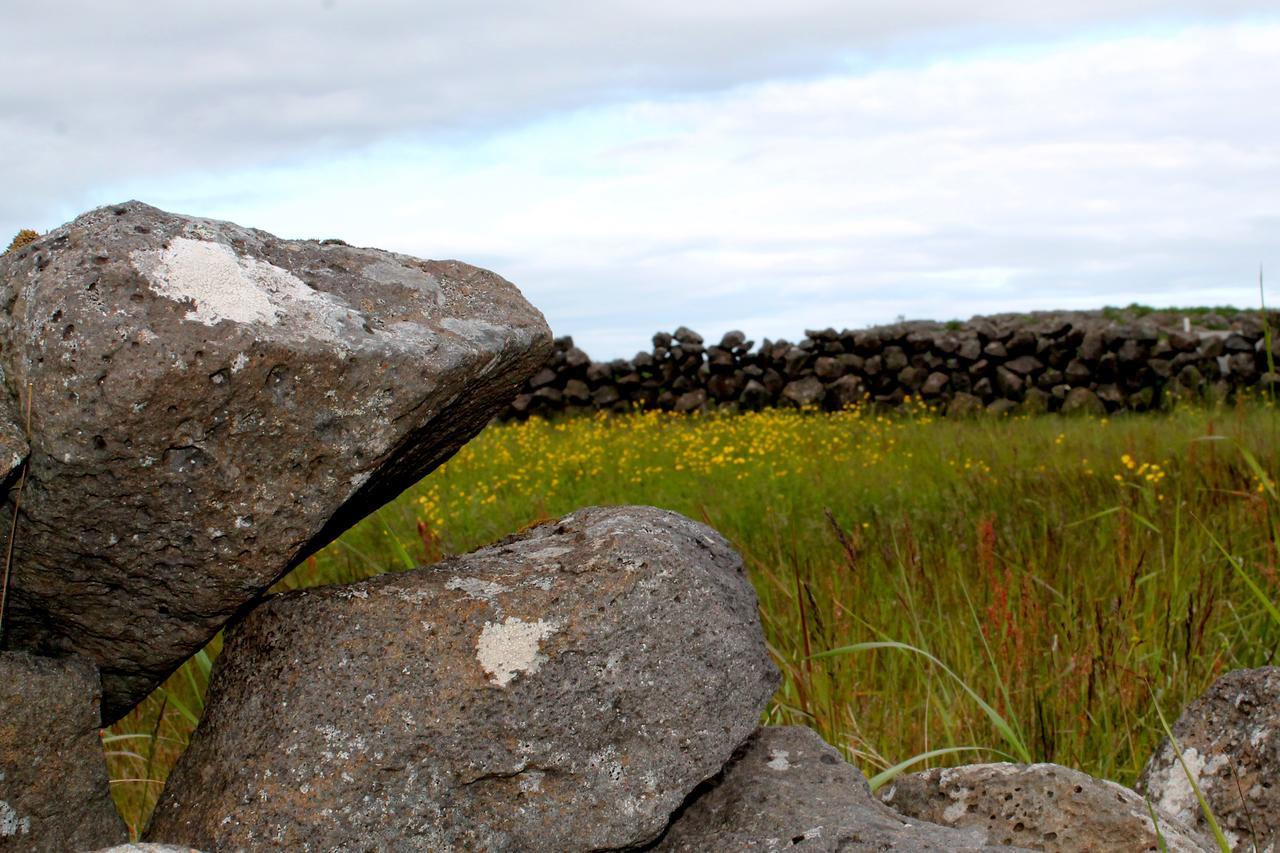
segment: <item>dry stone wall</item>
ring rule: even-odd
[[[526,384],[504,414],[510,419],[569,411],[621,411],[655,409],[682,412],[711,409],[750,410],[773,406],[816,407],[832,410],[863,401],[894,407],[909,397],[922,399],[954,415],[1014,411],[1104,412],[1158,409],[1181,397],[1229,397],[1242,388],[1280,386],[1280,378],[1270,365],[1280,361],[1280,314],[1270,315],[1272,358],[1267,359],[1265,327],[1260,316],[1241,315],[1221,329],[1185,328],[1179,318],[1118,324],[1090,314],[976,318],[965,324],[905,323],[861,330],[811,330],[798,342],[764,340],[758,348],[742,332],[732,331],[712,346],[689,328],[653,335],[653,349],[629,359],[595,362],[568,337],[557,338],[552,356]]]

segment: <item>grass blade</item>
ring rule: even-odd
[[[908,644],[894,641],[875,641],[852,644],[813,655],[812,659],[816,659],[879,649],[894,649],[911,652],[925,658],[940,668],[958,684],[979,706],[1016,755],[1023,763],[1032,763],[1031,754],[1022,739],[1007,721],[990,705],[977,694],[967,683],[935,656],[924,650]]]
[[[936,749],[911,757],[888,768],[868,779],[868,783],[873,793],[885,784],[891,781],[899,775],[906,769],[918,763],[937,757],[971,751],[988,752],[1007,758],[1013,758],[1006,753],[986,747],[972,746],[962,746]]]
[[[1231,853],[1232,847],[1226,838],[1204,796],[1195,776],[1190,770],[1183,757],[1181,748],[1173,734],[1161,709],[1158,702],[1154,702],[1156,711],[1162,728],[1194,792],[1203,814],[1220,848],[1223,853]]]

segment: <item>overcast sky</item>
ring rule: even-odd
[[[1280,11],[1275,0],[1077,0],[1073,2],[788,0],[364,2],[50,2],[7,7],[0,63],[0,239],[28,226],[47,231],[92,207],[134,197],[173,211],[233,220],[289,237],[333,237],[433,258],[457,258],[493,269],[517,284],[553,325],[599,358],[633,354],[655,330],[688,325],[710,336],[738,327],[753,337],[798,337],[806,326],[859,327],[904,316],[949,319],[987,312],[1128,304],[1257,304],[1259,263],[1280,274]]]

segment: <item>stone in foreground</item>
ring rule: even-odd
[[[1046,851],[1160,851],[1147,802],[1137,793],[1114,782],[1098,779],[1072,769],[1050,763],[1028,765],[993,763],[929,770],[900,777],[880,794],[883,802],[905,816],[963,829],[982,829],[993,842]],[[1198,853],[1204,848],[1184,824],[1158,814],[1160,832],[1170,853]]]
[[[92,211],[0,260],[0,358],[9,389],[31,389],[31,448],[16,540],[5,644],[53,656],[78,652],[96,661],[102,673],[106,722],[117,719],[211,637],[230,616],[297,563],[450,456],[507,403],[550,351],[550,333],[541,315],[505,279],[462,263],[431,261],[329,241],[289,241],[232,224],[177,215],[132,202]],[[8,410],[25,413],[26,399],[7,401]],[[11,444],[0,428],[0,448]]]
[[[0,851],[59,851],[91,849],[127,841],[127,830],[111,800],[104,756],[98,733],[100,689],[98,675],[91,663],[81,658],[55,660],[18,652],[0,653]]]
[[[812,851],[958,851],[1007,850],[1012,848],[987,846],[987,834],[979,829],[960,830],[904,818],[874,799],[861,773],[810,729],[799,727],[761,727],[737,752],[719,777],[704,786],[672,823],[656,850],[686,853],[789,850]]]
[[[147,836],[210,850],[309,845],[315,849],[449,849],[594,850],[641,845],[657,836],[689,791],[717,771],[753,729],[779,678],[762,639],[755,596],[738,557],[714,530],[673,513],[644,507],[585,509],[472,554],[425,568],[342,587],[325,587],[270,597],[231,629],[211,683],[206,715],[169,781]]]
[[[1171,731],[1183,753],[1181,763],[1167,738],[1148,761],[1136,787],[1165,810],[1208,836],[1210,831],[1186,772],[1190,771],[1234,851],[1280,849],[1280,667],[1265,667],[1251,670],[1236,670],[1220,677],[1202,696],[1189,705]]]

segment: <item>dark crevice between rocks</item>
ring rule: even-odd
[[[690,808],[696,804],[700,798],[717,788],[724,780],[729,771],[745,755],[754,736],[754,732],[735,749],[731,756],[718,773],[699,783],[683,800],[669,818],[662,832],[652,840],[641,845],[622,848],[601,848],[597,853],[612,853],[616,850],[620,853],[639,853],[656,849],[663,841],[672,828]]]

